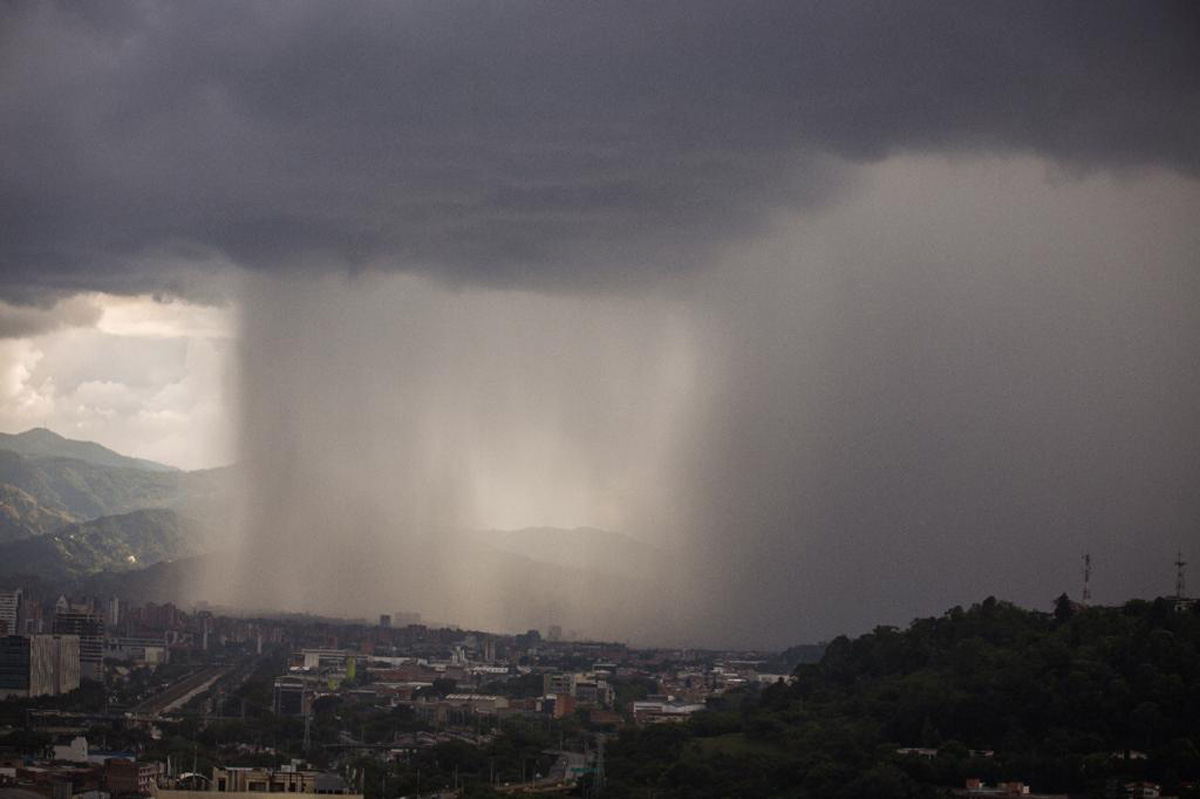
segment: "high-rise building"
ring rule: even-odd
[[[381,614],[379,618],[379,627],[386,629],[391,628],[392,624],[392,618],[390,614]]]
[[[78,688],[80,683],[79,637],[71,635],[0,636],[0,698],[13,697],[33,697],[68,693]]]
[[[29,682],[29,639],[19,636],[2,636],[0,640],[0,699],[16,696],[28,696]]]
[[[73,635],[79,637],[79,648],[80,672],[81,678],[96,681],[103,681],[103,660],[105,641],[105,626],[102,617],[90,611],[74,609],[65,610],[57,610],[53,622],[53,632],[57,635]]]
[[[22,599],[22,593],[20,589],[0,591],[0,635],[16,635],[21,633],[19,622]]]

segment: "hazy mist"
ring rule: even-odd
[[[900,158],[860,172],[854,197],[818,216],[781,222],[774,235],[730,253],[724,264],[636,293],[572,295],[448,287],[420,277],[381,274],[249,280],[243,300],[241,438],[249,474],[245,528],[234,596],[248,605],[363,615],[409,608],[428,618],[484,628],[521,629],[555,623],[593,635],[673,643],[780,645],[909,618],[996,593],[1040,608],[1064,590],[1076,593],[1079,556],[1089,550],[1097,563],[1094,591],[1102,601],[1169,590],[1173,552],[1192,541],[1198,376],[1190,341],[1197,328],[1196,230],[1180,204],[1195,186],[1163,175],[1058,181],[1035,159],[992,159],[968,164]],[[592,569],[558,568],[496,551],[468,531],[545,525],[618,530],[652,546],[634,564],[597,559]]]
[[[666,299],[550,297],[517,292],[445,289],[419,277],[368,276],[297,281],[286,278],[251,280],[244,300],[241,439],[249,472],[241,599],[255,606],[334,610],[368,615],[406,608],[438,620],[524,630],[566,615],[565,624],[612,636],[630,632],[637,610],[612,578],[588,597],[578,577],[528,563],[485,562],[461,534],[485,528],[590,525],[633,532],[665,498],[668,453],[687,417],[696,355],[687,319]]]

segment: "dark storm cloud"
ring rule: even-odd
[[[95,325],[102,317],[102,310],[99,305],[85,297],[73,297],[56,303],[52,306],[39,307],[34,305],[13,305],[0,301],[0,339],[30,337],[54,331],[66,327],[89,327]]]
[[[874,168],[875,180],[833,212],[789,230],[784,246],[741,253],[755,268],[727,269],[700,318],[706,377],[688,399],[700,420],[668,475],[678,481],[703,596],[719,596],[696,625],[720,640],[765,641],[809,640],[934,613],[993,594],[1044,611],[1062,590],[1078,598],[1080,557],[1086,552],[1105,567],[1092,581],[1097,602],[1112,604],[1171,591],[1176,549],[1194,553],[1200,497],[1193,488],[1200,449],[1200,369],[1195,355],[1200,333],[1196,182],[1168,174],[1121,181],[1102,176],[1056,183],[1045,179],[1044,164],[1029,158],[979,159],[968,165],[930,157],[903,157]]]
[[[619,284],[704,261],[716,245],[762,226],[772,210],[817,205],[840,185],[837,162],[876,159],[900,150],[1031,150],[1082,168],[1154,164],[1195,173],[1200,120],[1198,12],[1191,3],[844,3],[757,2],[737,3],[254,3],[8,4],[0,14],[0,291],[17,299],[80,288],[190,290],[176,266],[228,262],[266,270],[370,265],[439,273],[451,280],[554,288]]]

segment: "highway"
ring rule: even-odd
[[[128,711],[136,715],[154,716],[176,709],[198,694],[206,690],[214,683],[228,673],[234,667],[227,665],[203,669],[173,684],[161,692],[143,701]]]

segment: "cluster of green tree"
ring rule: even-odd
[[[300,718],[265,715],[205,722],[193,718],[173,727],[160,741],[147,742],[144,756],[154,759],[171,759],[206,774],[214,765],[277,766],[294,757],[305,759],[317,768],[337,770],[369,799],[393,799],[457,786],[466,797],[497,796],[492,787],[534,780],[548,774],[555,758],[546,751],[562,744],[577,745],[582,731],[574,721],[506,719],[486,743],[478,747],[462,740],[450,740],[412,751],[406,758],[394,760],[362,754],[345,760],[336,744],[343,742],[343,732],[355,740],[371,744],[388,743],[403,749],[408,741],[404,733],[431,729],[405,706],[387,710],[350,700],[327,696],[315,704],[312,722],[312,748],[303,749],[303,722]]]
[[[625,714],[629,719],[633,702],[643,700],[648,696],[659,691],[659,683],[651,678],[633,676],[635,677],[615,677],[611,682],[614,689],[614,709]]]
[[[576,744],[581,731],[573,720],[560,721],[507,718],[487,744],[476,746],[461,740],[451,740],[416,751],[405,760],[386,762],[367,757],[359,758],[349,764],[346,771],[363,791],[367,799],[379,799],[418,795],[445,788],[457,788],[465,798],[504,796],[495,788],[533,781],[548,776],[556,758],[548,752],[563,743]]]
[[[789,674],[798,666],[802,664],[818,663],[823,656],[827,646],[826,642],[816,644],[802,644],[791,647],[776,655],[763,663],[759,668],[761,672],[771,674]]]
[[[831,641],[820,663],[798,665],[792,682],[729,696],[683,724],[623,730],[608,746],[606,796],[718,797],[731,796],[829,797],[934,797],[970,778],[1025,781],[1036,791],[1104,796],[1123,780],[1146,779],[1162,783],[1165,792],[1200,797],[1192,784],[1200,778],[1200,610],[1176,611],[1169,600],[1134,601],[1117,608],[1077,608],[1062,598],[1054,614],[1031,612],[991,598],[967,610],[956,607],[941,617],[916,620],[906,631],[884,626],[854,640],[844,637]],[[912,747],[938,750],[935,756],[897,752]]]

